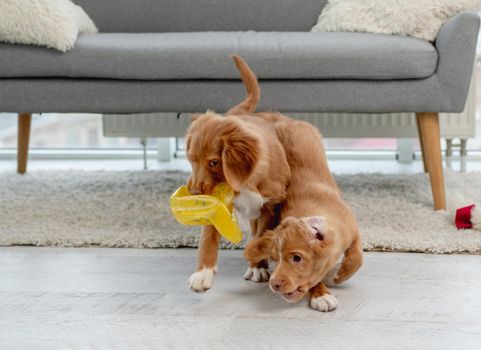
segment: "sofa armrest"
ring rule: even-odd
[[[463,12],[447,21],[441,28],[434,43],[439,54],[439,59],[437,71],[441,84],[446,88],[442,89],[447,92],[447,98],[451,99],[451,105],[458,113],[464,110],[472,73],[476,49],[480,23],[480,18],[477,13],[469,12]]]

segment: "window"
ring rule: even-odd
[[[30,144],[31,148],[38,148],[61,149],[69,148],[80,149],[90,149],[94,148],[103,149],[113,149],[111,148],[126,149],[141,148],[141,143],[139,138],[127,138],[123,137],[113,138],[107,138],[103,137],[101,115],[91,114],[70,114],[66,115],[58,114],[34,114],[32,122],[32,128]],[[17,143],[17,115],[4,113],[0,115],[0,148],[15,148]],[[156,146],[156,139],[150,139],[148,144],[151,148]]]

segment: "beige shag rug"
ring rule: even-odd
[[[179,172],[122,172],[106,171],[94,172],[72,171],[35,171],[23,176],[10,172],[0,172],[0,245],[75,246],[97,245],[107,247],[196,247],[199,235],[199,228],[178,225],[170,216],[168,204],[169,194],[186,180],[188,174]],[[481,253],[481,232],[472,230],[459,231],[450,223],[448,212],[433,212],[428,178],[425,174],[403,175],[369,174],[336,176],[345,198],[354,210],[359,221],[365,250],[406,251],[440,253]],[[448,173],[446,177],[447,188],[471,198],[481,199],[481,173],[454,174]],[[223,247],[231,247],[227,242],[223,242]]]

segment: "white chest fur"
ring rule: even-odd
[[[260,214],[260,210],[266,201],[258,192],[254,192],[247,189],[242,188],[238,195],[234,199],[234,206],[236,211],[241,215],[246,218],[251,220],[259,218]]]

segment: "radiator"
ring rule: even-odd
[[[417,131],[414,113],[375,114],[350,114],[328,113],[285,113],[297,119],[305,120],[317,126],[325,137],[330,138],[417,138]],[[123,115],[103,115],[103,127],[104,135],[108,137],[140,137],[144,138],[169,137],[178,137],[183,136],[190,122],[190,114],[162,113],[153,113],[149,114]],[[450,114],[444,113],[440,114],[441,134],[443,138],[454,138],[467,139],[475,136],[476,132],[475,127],[475,85],[473,77],[465,110],[459,114]]]
[[[103,121],[103,132],[105,137],[134,137],[147,138],[170,137],[179,137],[183,136],[190,122],[190,116],[176,113],[150,113],[146,114],[104,114],[102,119]]]

